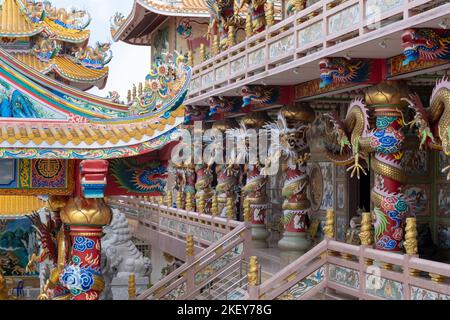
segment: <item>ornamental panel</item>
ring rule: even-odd
[[[322,26],[324,22],[320,21],[318,22],[313,24],[299,31],[298,36],[298,40],[299,46],[306,45],[310,43],[318,40],[322,38],[323,36],[323,30]]]
[[[271,59],[287,53],[294,48],[294,35],[289,35],[273,43],[269,46],[269,56]]]
[[[329,17],[328,24],[329,34],[333,34],[347,29],[355,25],[360,21],[359,16],[359,5],[357,4],[347,8]]]

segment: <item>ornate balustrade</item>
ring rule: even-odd
[[[198,252],[210,246],[229,232],[242,225],[242,223],[237,221],[225,219],[220,217],[197,213],[175,208],[171,208],[164,205],[156,204],[140,198],[120,197],[112,197],[107,200],[110,206],[119,208],[126,214],[129,221],[130,231],[137,237],[184,261],[186,260],[184,249],[187,235],[192,234],[195,240],[195,250]]]
[[[276,299],[307,299],[313,297],[326,288],[360,299],[399,300],[450,300],[450,265],[442,263],[421,259],[413,255],[401,254],[377,250],[369,246],[356,246],[331,240],[334,232],[327,232],[327,238],[262,284],[245,281],[245,292],[240,298],[271,300]],[[152,235],[158,235],[163,240],[157,243],[162,250],[172,254],[174,242],[170,243],[170,238],[180,240],[176,245],[184,252],[180,254],[187,262],[139,296],[136,299],[193,299],[216,282],[225,279],[242,266],[243,261],[249,261],[251,246],[251,223],[229,220],[150,203],[144,200],[121,197],[108,199],[110,205],[119,207],[128,213],[131,228],[137,228],[137,234],[148,240],[152,240]],[[214,233],[220,233],[219,238],[213,240],[201,238],[201,233],[195,228],[203,228]],[[194,242],[195,239],[197,252],[190,255],[185,252],[185,243]],[[188,229],[173,227],[166,223],[165,219],[179,225],[185,224]],[[332,213],[327,221],[327,229],[334,230]],[[190,237],[191,232],[196,232],[195,237]],[[169,242],[168,247],[164,246],[164,242]],[[259,276],[256,271],[255,279]]]
[[[325,288],[332,289],[359,299],[372,300],[450,300],[450,287],[449,283],[450,271],[450,265],[422,259],[416,257],[377,250],[364,246],[356,246],[326,239],[304,255],[259,286],[254,287],[249,290],[251,299],[303,299],[308,299],[315,295]]]
[[[248,260],[251,243],[251,225],[249,222],[241,223],[224,237],[190,259],[184,264],[152,287],[137,297],[138,300],[150,299],[171,300],[176,300],[193,299],[204,289],[211,285],[212,281],[225,278],[235,270],[240,267],[242,261]]]
[[[444,1],[414,0],[351,0],[343,1],[328,0],[318,2],[280,22],[199,64],[193,68],[193,76],[185,105],[194,104],[204,100],[214,95],[219,95],[226,90],[234,89],[261,79],[269,75],[273,75],[343,51],[358,44],[377,39],[427,21],[445,16],[450,8],[450,4]]]

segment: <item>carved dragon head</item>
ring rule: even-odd
[[[432,60],[438,58],[442,54],[446,53],[446,43],[443,39],[448,37],[448,35],[442,35],[432,29],[406,29],[402,35],[402,45],[404,49],[403,52],[405,59],[402,66],[406,66],[410,63],[420,59],[427,60]]]
[[[278,97],[278,91],[274,88],[257,85],[253,86],[242,86],[241,93],[243,101],[242,106],[243,108],[251,104],[262,105],[268,105],[274,103]]]
[[[354,60],[345,58],[337,57],[333,57],[331,58],[326,58],[322,59],[319,63],[320,71],[320,80],[321,78],[320,88],[323,88],[334,83],[343,83],[352,81],[358,76],[358,72],[363,64],[362,60]]]
[[[221,97],[213,96],[215,97],[211,97],[208,99],[208,103],[210,107],[209,116],[212,116],[217,113],[223,113],[232,111],[233,107],[234,107],[233,103],[234,102],[229,99],[225,97]]]

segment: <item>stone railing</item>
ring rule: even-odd
[[[304,255],[283,269],[259,286],[253,286],[249,288],[249,298],[266,300],[281,299],[304,300],[312,297],[326,288],[360,299],[369,300],[450,300],[450,287],[449,283],[450,271],[450,265],[422,259],[412,256],[376,250],[370,247],[352,245],[326,239]]]
[[[241,222],[214,216],[197,213],[153,203],[140,198],[122,197],[109,197],[108,204],[112,207],[118,208],[125,213],[129,221],[130,232],[136,237],[153,245],[181,260],[186,261],[185,250],[186,239],[188,235],[193,235],[195,243],[195,252],[199,252],[208,247],[242,224]]]
[[[378,0],[350,0],[344,1],[326,0],[318,2],[228,49],[197,65],[193,69],[193,74],[187,99],[184,104],[197,104],[204,101],[212,95],[221,95],[224,91],[236,89],[243,85],[260,80],[270,75],[275,75],[307,64],[323,57],[341,53],[356,45],[385,37],[388,35],[434,19],[443,17],[450,11],[450,4],[439,0],[396,0],[392,1]],[[303,82],[311,79],[302,78]]]
[[[240,267],[242,262],[247,260],[250,254],[251,242],[251,224],[248,222],[242,222],[234,229],[219,240],[214,243],[206,249],[192,257],[188,257],[188,261],[150,288],[137,297],[138,300],[152,299],[159,300],[183,300],[196,298],[202,291],[207,289],[215,281],[219,281],[226,278]]]

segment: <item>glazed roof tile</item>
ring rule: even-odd
[[[41,23],[36,23],[32,22],[25,12],[25,8],[21,0],[4,0],[4,1],[1,7],[0,16],[0,37],[30,37],[38,34],[45,30],[55,33],[58,40],[73,43],[80,43],[89,39],[90,35],[90,30],[81,30],[69,29],[57,24],[47,17]]]
[[[208,9],[205,3],[205,1],[201,0],[183,0],[176,4],[172,4],[165,1],[149,0],[138,1],[151,9],[155,9],[167,12],[168,13],[201,13],[208,14]]]
[[[18,3],[19,0],[4,0],[4,1],[1,7],[0,16],[0,36],[5,37],[27,37],[35,35],[39,33],[43,30],[43,26],[37,23],[32,23],[26,15],[21,9]]]
[[[76,82],[86,83],[100,80],[108,76],[109,68],[105,67],[100,70],[87,68],[78,64],[67,57],[61,56],[56,57],[47,62],[40,60],[32,53],[15,53],[12,55],[20,61],[26,64],[36,70],[44,74],[54,71],[64,78]]]

